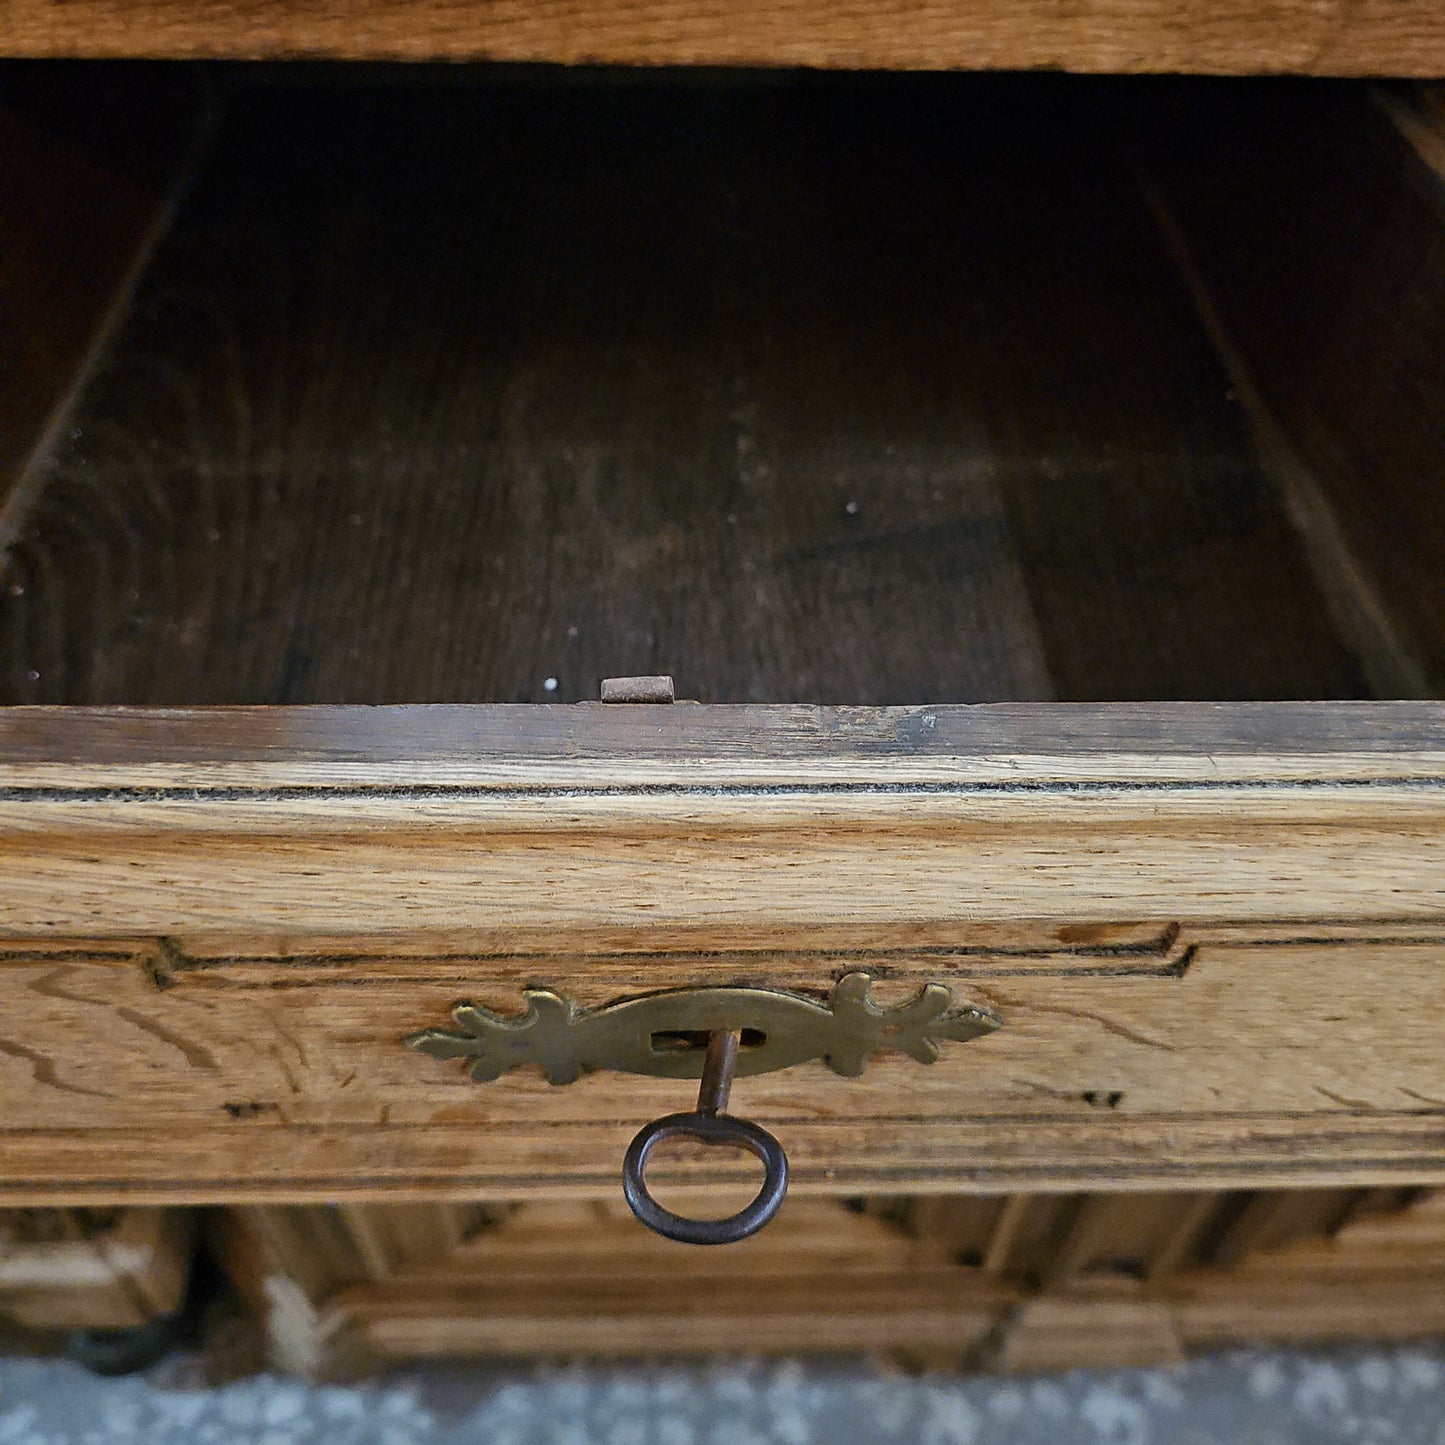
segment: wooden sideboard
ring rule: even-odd
[[[511,1268],[531,1227],[626,1236],[612,1201],[629,1136],[691,1100],[686,1080],[593,1070],[562,1086],[523,1066],[485,1083],[405,1045],[467,1002],[515,1022],[540,988],[584,1011],[663,989],[774,988],[821,1005],[842,977],[866,973],[881,1009],[939,983],[998,1026],[926,1063],[885,1048],[852,1078],[818,1058],[736,1081],[733,1109],[771,1129],[791,1156],[795,1219],[899,1276],[947,1261],[961,1314],[925,1300],[958,1359],[1028,1299],[1044,1334],[989,1358],[1065,1359],[1084,1303],[1112,1298],[1124,1354],[1149,1319],[1203,1342],[1218,1241],[1247,1193],[1318,1241],[1383,1210],[1374,1302],[1417,1239],[1420,1281],[1439,1269],[1437,1234],[1394,1218],[1445,1177],[1445,129],[1436,89],[1335,80],[108,65],[8,61],[0,71],[0,317],[20,364],[0,373],[0,1203],[13,1208],[237,1207],[221,1247],[242,1278],[287,1278],[285,1231],[333,1209],[427,1233],[452,1210],[490,1210],[470,1269]],[[759,60],[895,64],[966,59],[964,9],[830,42],[831,15],[576,16],[460,7],[412,11],[279,11],[235,41],[245,8],[147,7],[125,39],[97,4],[0,11],[0,50],[13,54],[321,54]],[[1071,67],[1439,72],[1439,41],[1395,5],[1303,43],[1326,12],[1261,11],[1184,28],[1131,9],[1184,51],[1090,29]],[[1130,1303],[1115,1251],[1085,1287],[1078,1220],[1132,1216],[1122,1196],[1175,1200],[1183,1255]],[[498,1340],[415,1325],[429,1265],[373,1302],[345,1272],[284,1297],[364,1335],[380,1359],[401,1339]],[[1037,1247],[1059,1270],[1009,1270],[1001,1215],[970,1245],[919,1220],[1064,1200]],[[706,1209],[750,1178],[745,1162],[695,1150],[658,1173]],[[977,65],[1057,60],[1062,32],[994,15]],[[600,703],[602,678],[669,673],[686,702]],[[661,1329],[643,1291],[630,1306],[639,1341]],[[921,1350],[915,1312],[896,1345]]]

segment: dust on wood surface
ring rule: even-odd
[[[245,92],[69,428],[5,566],[0,605],[0,697],[11,702],[563,701],[594,696],[602,676],[671,673],[683,698],[871,703],[995,700],[1360,696],[1365,683],[1335,634],[1280,506],[1251,451],[1247,425],[1112,132],[1115,101],[1089,81],[925,79],[366,86]]]

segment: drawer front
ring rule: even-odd
[[[611,1191],[628,1138],[646,1120],[691,1104],[687,1083],[607,1072],[555,1087],[529,1067],[477,1085],[460,1064],[408,1051],[404,1038],[448,1023],[458,1001],[518,1014],[524,986],[548,986],[586,1008],[657,989],[729,983],[823,996],[847,972],[870,972],[880,1004],[901,1002],[932,981],[1000,1016],[996,1033],[944,1048],[932,1066],[885,1052],[852,1080],[815,1061],[737,1082],[733,1108],[767,1126],[789,1149],[796,1189],[841,1192],[1086,1188],[1127,1183],[1429,1182],[1445,1179],[1445,765],[1438,705],[898,709],[643,707],[229,710],[173,714],[19,709],[0,720],[3,751],[3,1191],[15,1200],[290,1198],[466,1193],[508,1198]],[[701,1186],[742,1172],[712,1159],[678,1169]]]

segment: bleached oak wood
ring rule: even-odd
[[[1166,1288],[1183,1339],[1191,1348],[1213,1348],[1226,1341],[1249,1339],[1293,1342],[1356,1338],[1395,1340],[1426,1337],[1445,1329],[1445,1196],[1436,1193],[1403,1211],[1363,1218],[1329,1241],[1312,1240],[1250,1256],[1233,1267],[1181,1272]]]
[[[885,1055],[854,1081],[812,1064],[748,1081],[736,1104],[785,1138],[800,1191],[860,1191],[1432,1182],[1445,1177],[1445,1076],[1438,1026],[1445,927],[1445,800],[1438,705],[835,710],[809,708],[295,709],[168,713],[19,710],[0,717],[0,974],[3,1190],[14,1199],[517,1198],[611,1190],[625,1142],[644,1120],[679,1106],[676,1084],[605,1073],[556,1089],[524,1069],[486,1086],[400,1045],[464,999],[515,1012],[524,983],[547,983],[588,1006],[647,989],[727,980],[824,991],[842,971],[870,966],[890,1003],[936,977],[1001,1013],[1005,1027],[927,1067]],[[713,1162],[683,1172],[703,1186],[737,1177]]]
[[[1445,70],[1445,38],[1438,9],[1426,0],[1368,0],[1345,7],[1333,0],[1147,0],[1143,3],[1103,0],[1068,6],[1044,0],[1006,6],[990,0],[933,0],[905,6],[893,0],[827,5],[818,0],[787,0],[770,6],[751,0],[706,4],[696,0],[555,0],[541,4],[436,0],[403,6],[398,0],[337,0],[299,5],[266,0],[151,0],[139,7],[116,0],[66,0],[65,4],[7,0],[0,8],[0,49],[15,55],[54,56],[433,58],[648,64],[729,64],[888,68],[1053,68],[1112,71],[1299,72],[1313,74],[1438,74]]]
[[[973,1299],[958,1299],[958,1284],[969,1272],[948,1266],[942,1254],[876,1219],[851,1213],[834,1201],[792,1201],[769,1229],[728,1251],[680,1251],[637,1227],[620,1200],[527,1206],[457,1250],[414,1264],[382,1282],[354,1284],[344,1277],[303,1286],[311,1311],[309,1333],[298,1310],[268,1327],[286,1354],[306,1360],[320,1373],[350,1372],[396,1358],[425,1356],[684,1353],[794,1353],[798,1350],[867,1350],[891,1344],[951,1348],[957,1358],[981,1345],[1009,1291],[989,1284]],[[277,1245],[295,1245],[311,1234],[314,1210],[271,1210],[258,1229],[257,1211],[242,1210],[231,1225],[239,1245],[230,1255],[249,1294],[277,1293],[277,1282],[294,1280]]]
[[[130,1208],[98,1213],[63,1211],[0,1211],[0,1316],[26,1328],[40,1330],[133,1329],[181,1309],[190,1275],[195,1230],[193,1213],[181,1210]]]
[[[187,712],[15,709],[0,718],[0,826],[26,850],[3,893],[0,932],[110,937],[258,928],[274,935],[721,924],[924,923],[941,919],[1419,919],[1445,915],[1445,708],[1408,704],[860,709],[793,707],[567,707],[214,709]]]
[[[1136,1281],[1113,1279],[1022,1300],[1005,1318],[996,1354],[988,1363],[1005,1372],[1027,1373],[1065,1369],[1162,1367],[1182,1363],[1185,1353],[1168,1303],[1150,1298]]]

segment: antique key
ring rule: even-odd
[[[633,1139],[623,1160],[623,1192],[635,1216],[654,1231],[679,1242],[704,1245],[735,1243],[755,1233],[775,1216],[787,1192],[788,1168],[786,1154],[776,1139],[759,1125],[726,1113],[741,1040],[741,1029],[716,1030],[709,1033],[696,1110],[668,1115],[648,1123]],[[681,1216],[660,1205],[646,1187],[645,1172],[648,1157],[659,1143],[675,1137],[694,1138],[710,1146],[724,1145],[743,1148],[754,1154],[764,1165],[765,1178],[754,1200],[740,1211],[720,1220],[699,1220]]]
[[[955,1002],[951,987],[939,982],[925,983],[911,1000],[886,1008],[873,1002],[871,975],[854,970],[833,981],[825,997],[750,985],[692,986],[627,997],[587,1010],[550,988],[524,988],[525,1012],[506,1015],[467,1001],[452,1008],[456,1030],[429,1028],[404,1039],[406,1046],[440,1060],[466,1060],[469,1075],[479,1083],[493,1081],[521,1064],[539,1066],[553,1085],[568,1085],[600,1069],[657,1077],[701,1079],[696,1109],[655,1119],[636,1135],[625,1154],[623,1178],[625,1196],[638,1219],[666,1237],[689,1243],[720,1244],[747,1238],[774,1217],[786,1192],[789,1166],[779,1142],[758,1125],[726,1113],[734,1073],[753,1076],[822,1059],[836,1076],[858,1077],[876,1052],[899,1052],[927,1065],[937,1059],[944,1041],[968,1041],[992,1033],[1002,1022],[989,1008]],[[676,1136],[745,1149],[762,1161],[766,1177],[755,1199],[739,1213],[721,1220],[691,1220],[667,1210],[653,1198],[645,1182],[646,1161],[659,1142]]]

